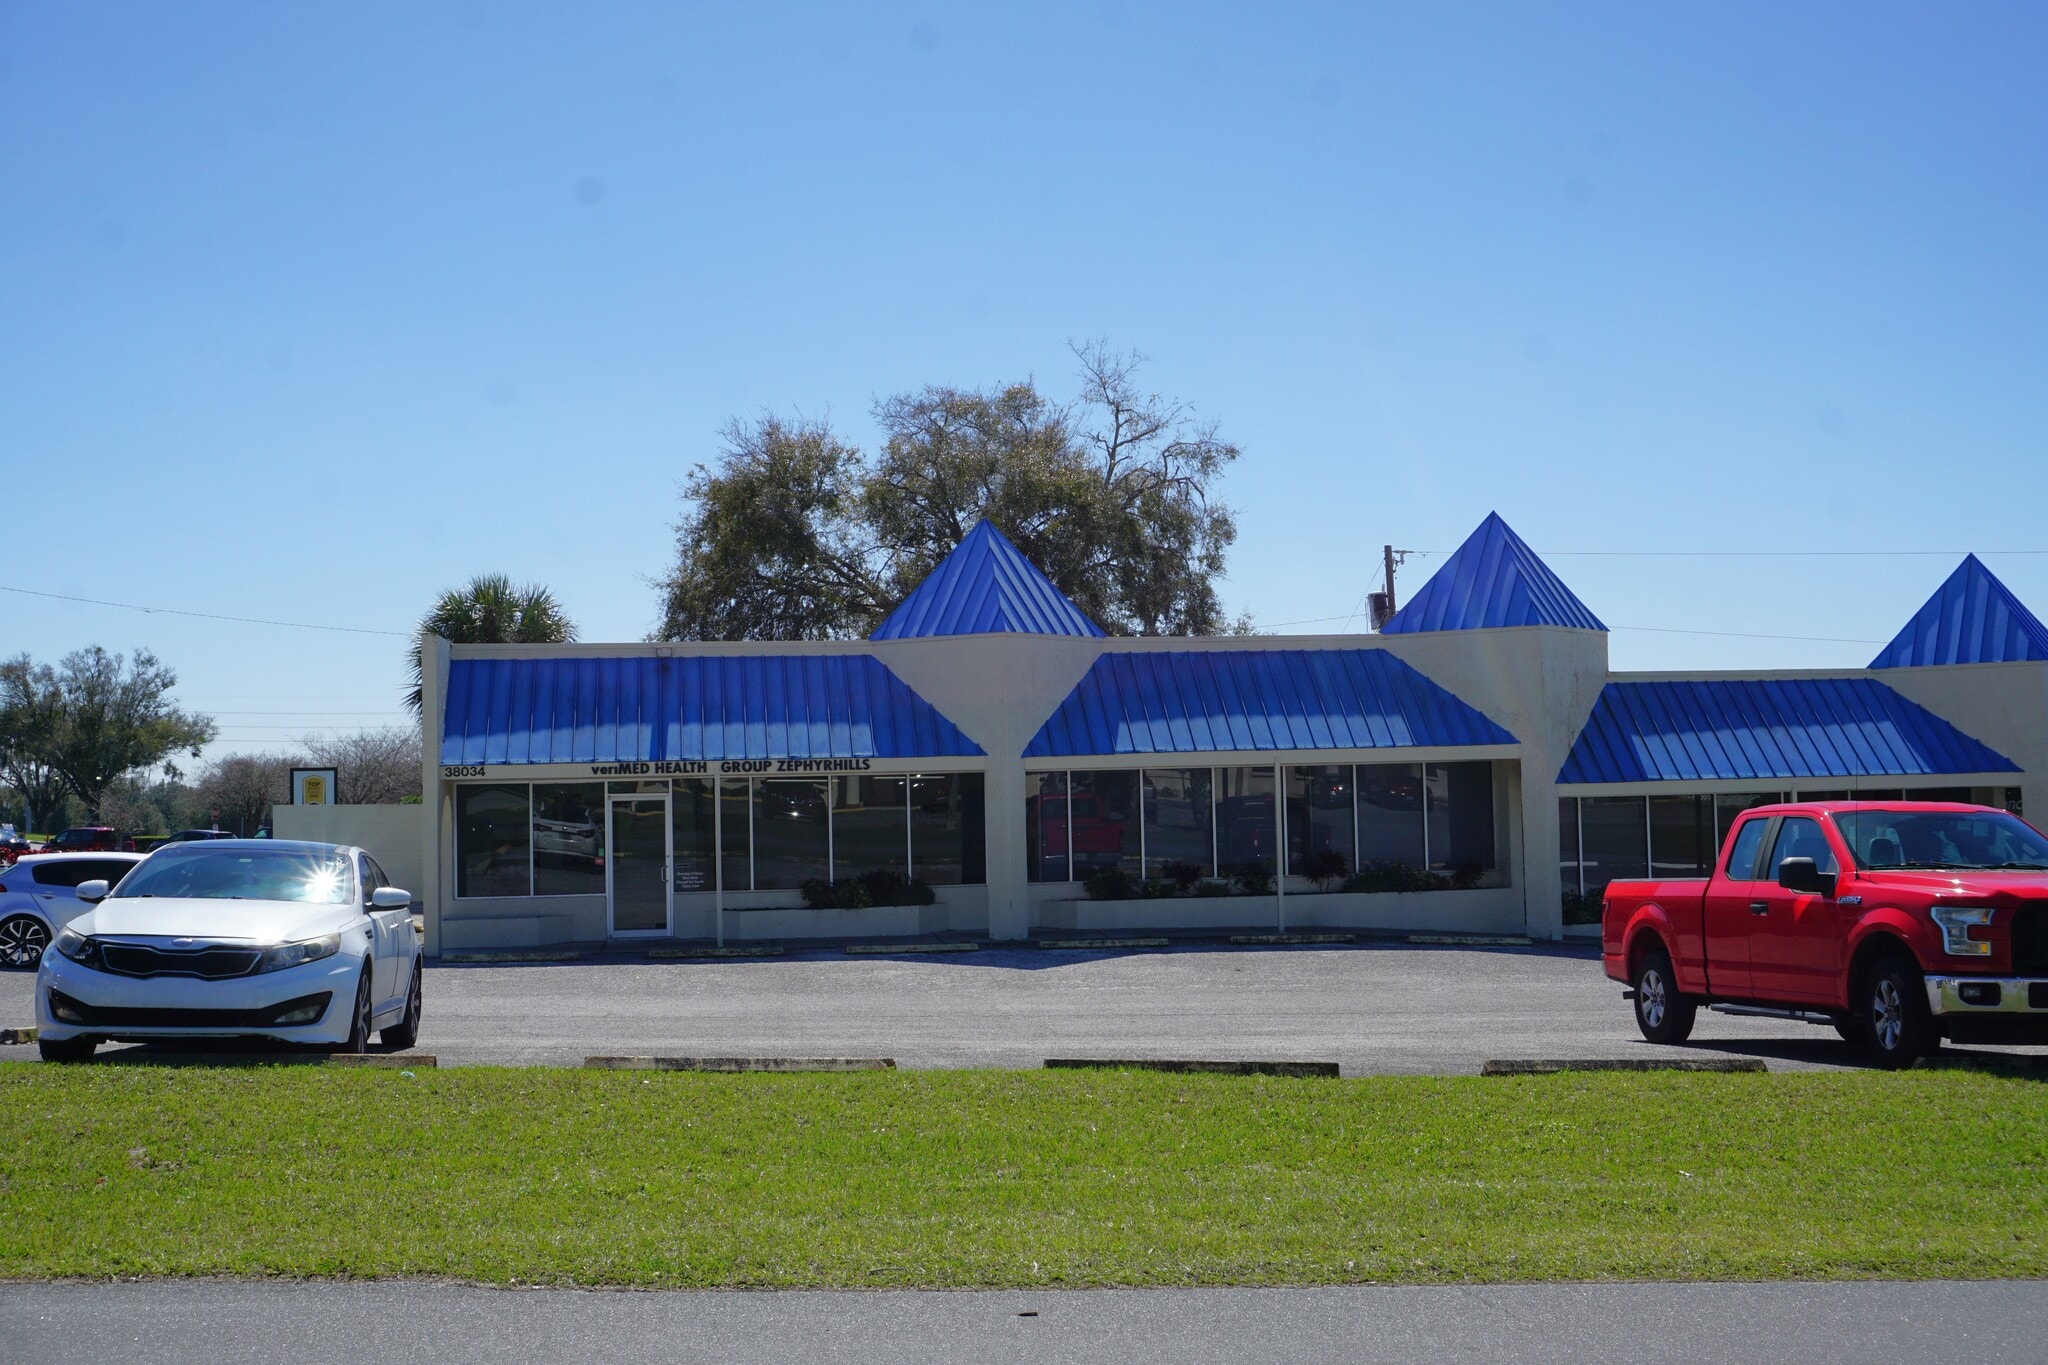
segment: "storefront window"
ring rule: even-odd
[[[910,814],[913,875],[932,885],[978,885],[986,883],[984,775],[977,772],[946,775],[919,775],[910,780]]]
[[[1496,885],[1497,864],[1494,833],[1492,763],[1481,761],[1425,764],[1425,784],[1428,823],[1427,838],[1430,870],[1449,876],[1454,886]]]
[[[827,785],[825,778],[796,779],[762,779],[755,783],[753,810],[753,858],[754,888],[758,890],[798,888],[806,880],[830,878]]]
[[[535,784],[532,790],[532,843],[534,895],[603,894],[607,891],[604,864],[605,788],[603,783]]]
[[[1119,866],[1133,877],[1142,875],[1138,774],[1135,770],[1071,771],[1068,811],[1075,880],[1085,880],[1095,869]]]
[[[1647,875],[1646,802],[1642,796],[1619,797],[1586,797],[1580,803],[1584,857],[1583,879],[1586,897],[1598,899],[1609,881],[1619,878],[1641,878]]]
[[[1682,795],[1649,797],[1650,845],[1650,876],[1660,878],[1708,878],[1717,849],[1714,839],[1714,797]]]
[[[1372,764],[1356,766],[1358,853],[1359,866],[1403,864],[1420,872],[1425,864],[1422,768],[1420,764]]]
[[[704,777],[687,777],[674,780],[672,800],[672,884],[676,893],[700,893],[714,890],[715,818],[712,778]]]
[[[1219,872],[1226,875],[1248,872],[1271,874],[1276,868],[1277,822],[1275,807],[1275,772],[1271,766],[1262,766],[1215,769],[1216,821]]]
[[[1355,770],[1349,765],[1333,766],[1287,768],[1289,872],[1295,875],[1314,875],[1325,881],[1357,870],[1355,843]]]
[[[1027,776],[1026,808],[1027,876],[1030,882],[1059,882],[1071,880],[1066,774],[1061,771]]]
[[[1744,811],[1758,806],[1779,803],[1783,798],[1781,793],[1775,792],[1764,793],[1720,794],[1713,797],[1716,817],[1716,848],[1724,841],[1736,818]]]
[[[1146,877],[1171,879],[1188,868],[1197,869],[1202,877],[1214,874],[1213,821],[1214,812],[1210,769],[1143,769],[1141,796],[1144,826],[1145,872]]]
[[[749,778],[741,777],[719,778],[720,872],[722,888],[727,891],[745,891],[753,888],[751,855],[753,804]]]
[[[456,827],[457,896],[462,897],[526,896],[531,893],[530,864],[530,795],[526,785],[463,785],[456,788]]]
[[[907,878],[909,865],[908,847],[909,831],[906,807],[906,779],[899,776],[861,776],[842,776],[833,780],[832,843],[833,879],[852,879],[869,872],[886,871]]]
[[[1579,845],[1578,798],[1562,797],[1558,799],[1560,872],[1562,887],[1569,905],[1569,898],[1578,895],[1581,891]]]

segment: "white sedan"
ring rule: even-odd
[[[0,968],[35,970],[54,934],[89,907],[76,896],[79,885],[96,881],[116,883],[142,858],[141,854],[121,852],[34,854],[0,870]]]
[[[373,858],[361,849],[317,843],[268,840],[224,840],[167,845],[151,854],[113,888],[89,881],[77,891],[92,907],[61,930],[38,968],[36,1005],[41,1055],[51,1061],[83,1060],[103,1041],[141,1042],[191,1038],[260,1037],[362,1053],[376,1030],[389,1047],[408,1048],[417,1041],[421,1009],[421,952],[410,914],[410,892],[393,887]]]

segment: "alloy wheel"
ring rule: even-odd
[[[38,965],[49,940],[48,932],[40,922],[24,915],[11,918],[0,924],[0,963],[10,967],[28,969]]]
[[[1652,1029],[1660,1027],[1664,1019],[1666,1010],[1666,992],[1661,973],[1654,968],[1649,968],[1643,972],[1638,984],[1638,1005],[1645,1023]]]
[[[1880,1048],[1887,1052],[1895,1050],[1899,1045],[1904,1026],[1903,1005],[1896,983],[1887,976],[1876,984],[1872,1002],[1872,1027],[1875,1038]]]

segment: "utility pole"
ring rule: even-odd
[[[1376,632],[1382,630],[1398,609],[1395,584],[1395,570],[1413,552],[1386,545],[1383,550],[1384,590],[1368,594],[1372,628]]]

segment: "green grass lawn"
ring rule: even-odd
[[[2048,1272],[2048,1088],[2037,1081],[1964,1073],[1768,1075],[1580,1074],[1510,1079],[1381,1077],[1339,1081],[1083,1072],[957,1072],[723,1076],[478,1068],[400,1073],[313,1067],[183,1068],[0,1066],[0,1276],[439,1274],[482,1281],[681,1286],[974,1286],[1755,1277],[2040,1276]]]

